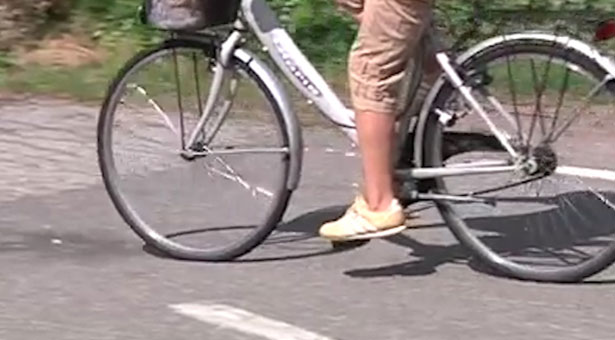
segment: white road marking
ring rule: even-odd
[[[599,179],[615,182],[615,171],[608,170],[594,169],[577,167],[567,166],[558,166],[554,173],[564,175],[577,176],[586,178]]]
[[[280,321],[267,318],[244,310],[221,304],[180,304],[169,306],[176,312],[203,322],[257,336],[271,340],[334,340],[332,339],[291,325]]]

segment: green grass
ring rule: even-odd
[[[132,56],[145,47],[129,39],[124,38],[115,42],[108,48],[107,53],[110,57],[101,63],[75,67],[65,67],[32,65],[20,65],[14,60],[14,56],[0,54],[0,92],[7,93],[25,93],[38,95],[68,97],[75,100],[87,102],[97,102],[103,98],[109,84],[123,66]],[[175,83],[175,75],[171,63],[166,63],[163,67],[151,68],[139,76],[139,80],[148,84],[157,83],[156,91],[174,91]],[[345,65],[335,64],[320,65],[318,68],[340,94],[344,95],[346,79]],[[183,90],[195,92],[192,61],[184,60],[180,72]],[[298,99],[301,95],[289,89],[293,97]],[[201,62],[198,66],[201,70],[205,68],[205,64]],[[273,69],[273,64],[269,64]]]
[[[47,95],[67,97],[82,101],[90,101],[99,100],[104,94],[109,83],[124,63],[136,49],[130,41],[120,41],[109,53],[110,57],[102,63],[75,67],[42,66],[34,64],[20,65],[14,61],[7,65],[0,65],[0,91],[12,93],[26,93],[38,95]]]
[[[0,87],[4,92],[19,93],[27,93],[43,95],[52,95],[67,96],[79,100],[87,101],[99,99],[101,94],[104,93],[105,86],[110,78],[111,73],[104,69],[84,68],[69,69],[54,67],[32,66],[28,66],[20,70],[12,70],[6,71],[2,76],[2,81]]]

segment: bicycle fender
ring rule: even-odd
[[[525,32],[494,37],[476,45],[460,56],[456,61],[460,64],[466,62],[482,51],[502,43],[508,43],[512,41],[538,41],[550,43],[555,46],[559,46],[563,49],[571,49],[586,56],[590,59],[594,61],[611,75],[615,78],[615,64],[612,59],[602,54],[598,49],[587,43],[569,36],[554,35],[549,33],[541,32]]]

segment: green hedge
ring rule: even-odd
[[[438,0],[436,12],[439,25],[453,41],[469,31],[473,32],[472,36],[476,39],[503,32],[531,28],[567,30],[574,34],[587,34],[594,26],[578,19],[580,17],[597,21],[604,15],[615,12],[612,9],[614,0]],[[269,2],[278,13],[282,21],[302,48],[317,63],[337,64],[344,63],[348,49],[354,38],[356,26],[351,18],[337,10],[334,0],[270,0]],[[136,9],[142,0],[73,0],[73,14],[89,17],[96,26],[99,35],[109,36],[125,34],[135,36],[144,41],[150,41],[153,31],[141,26],[136,19]],[[473,30],[477,22],[470,20],[475,16],[480,17],[478,30]]]
[[[606,16],[615,14],[613,9],[615,0],[482,0],[478,1],[468,0],[438,0],[436,4],[436,15],[438,26],[454,41],[468,33],[475,40],[501,33],[526,29],[538,29],[559,31],[588,38],[588,34],[592,33],[596,23]],[[350,18],[336,10],[334,0],[272,0],[270,2],[280,15],[283,21],[304,50],[314,59],[320,62],[337,63],[342,61],[354,37],[356,27]],[[472,20],[478,17],[478,21]]]

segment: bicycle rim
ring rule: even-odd
[[[208,155],[192,158],[182,157],[181,152],[200,117],[215,67],[207,47],[195,42],[176,41],[135,59],[112,86],[102,112],[99,125],[99,153],[101,167],[108,191],[116,207],[125,220],[146,243],[167,255],[182,259],[215,261],[232,259],[244,254],[260,243],[276,225],[285,209],[291,193],[286,187],[289,169],[288,137],[279,109],[266,88],[247,66],[238,60],[232,62],[232,76],[198,140],[200,148],[195,151]],[[233,101],[229,111],[224,108]]]

